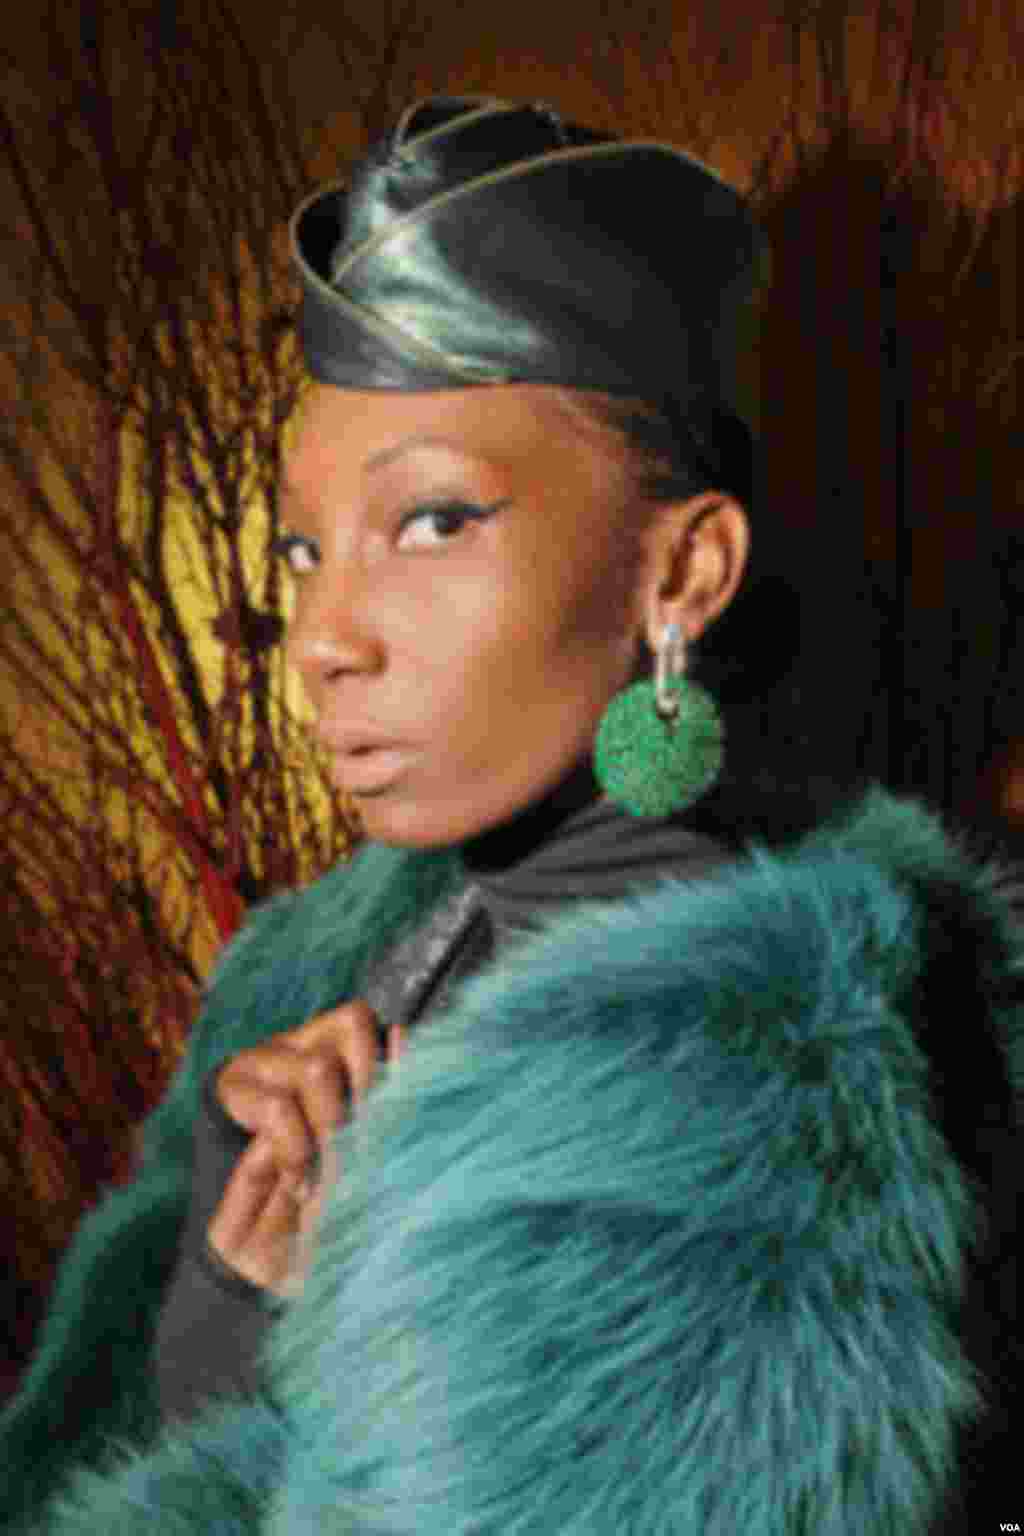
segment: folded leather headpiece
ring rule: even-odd
[[[726,464],[737,427],[755,430],[755,402],[741,384],[742,362],[753,340],[757,296],[768,275],[769,246],[741,196],[706,166],[668,143],[619,140],[564,121],[550,107],[513,105],[496,99],[437,97],[407,108],[392,134],[369,151],[348,180],[318,189],[300,205],[291,222],[292,249],[302,280],[300,331],[307,367],[315,379],[340,387],[413,391],[520,382],[546,383],[642,398],[685,427],[709,473],[727,484]]]

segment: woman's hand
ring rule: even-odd
[[[345,1121],[347,1107],[359,1105],[371,1085],[377,1068],[378,1019],[367,1003],[356,999],[233,1058],[217,1075],[216,1096],[230,1117],[253,1134],[253,1141],[239,1160],[206,1233],[211,1247],[237,1272],[255,1284],[285,1297],[300,1291],[310,1241],[320,1213],[325,1186],[337,1176],[330,1147],[331,1134]],[[405,1031],[397,1025],[388,1029],[387,1061],[393,1064],[404,1049]],[[319,1153],[322,1173],[315,1187],[309,1177],[315,1154]]]

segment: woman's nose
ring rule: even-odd
[[[325,582],[322,571],[305,578],[298,592],[285,642],[287,659],[299,673],[307,690],[312,694],[338,676],[365,669],[373,664],[374,648],[358,621],[349,592],[342,590],[337,581]]]

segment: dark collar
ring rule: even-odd
[[[697,878],[734,855],[734,851],[701,829],[698,809],[666,818],[635,818],[603,794],[587,761],[545,797],[502,825],[462,844],[460,851],[469,878],[480,888],[485,905],[497,931],[532,929],[567,901],[617,899],[639,884],[663,874]]]

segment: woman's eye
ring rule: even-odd
[[[420,509],[404,518],[401,525],[401,535],[397,545],[401,548],[436,548],[462,530],[467,522],[482,520],[498,509],[499,504],[493,507],[485,507],[463,502],[453,501]],[[411,541],[405,537],[407,530],[418,524],[428,529],[432,522],[435,526],[435,531],[440,537],[417,537]]]
[[[316,541],[297,534],[286,534],[275,540],[272,547],[274,554],[285,560],[294,575],[304,575],[310,573],[319,564],[320,554]]]

